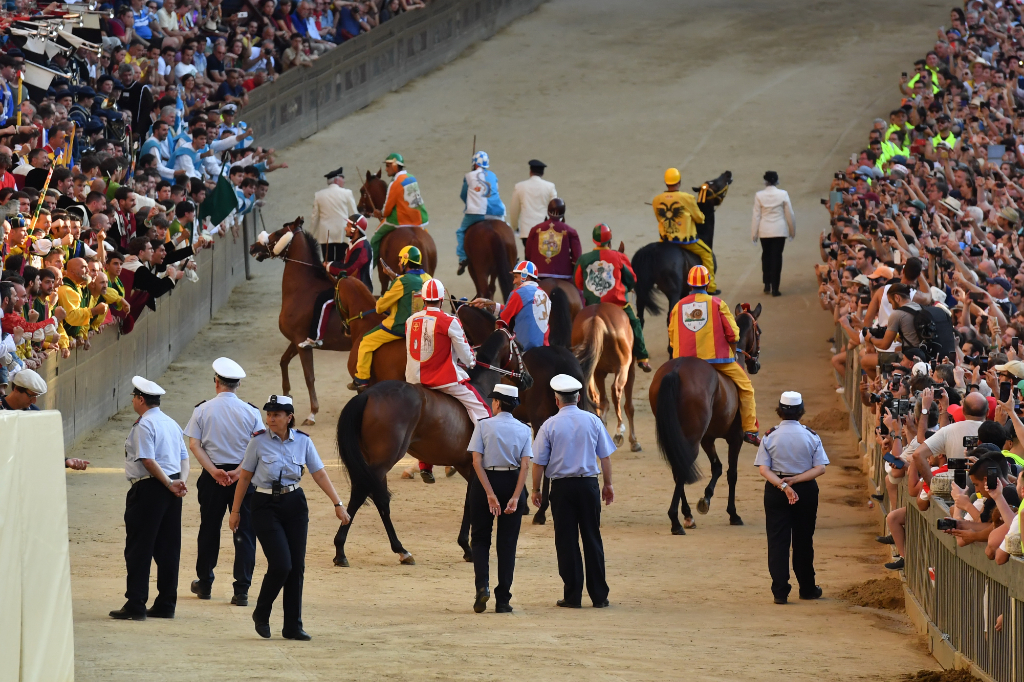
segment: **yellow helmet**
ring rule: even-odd
[[[408,263],[412,263],[416,265],[421,265],[422,261],[421,251],[416,246],[408,245],[401,249],[399,256],[399,263],[403,266]]]
[[[674,168],[670,168],[665,171],[664,177],[664,181],[666,185],[672,185],[680,183],[681,179],[678,169]]]

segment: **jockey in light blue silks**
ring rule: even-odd
[[[473,170],[466,174],[460,196],[465,203],[464,218],[456,234],[456,252],[459,263],[458,275],[463,274],[467,265],[467,256],[464,249],[464,238],[466,230],[473,224],[489,218],[504,219],[506,209],[499,195],[498,180],[495,174],[489,170],[489,158],[486,152],[480,151],[473,155]]]

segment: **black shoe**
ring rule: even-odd
[[[820,598],[824,592],[820,586],[815,586],[813,591],[809,593],[805,593],[801,592],[799,596],[800,600],[812,600]]]
[[[900,570],[904,569],[905,564],[905,560],[902,556],[898,556],[894,561],[884,564],[885,568],[892,570]]]
[[[232,597],[231,602],[232,605],[241,606],[243,607],[248,605],[248,601],[247,594],[237,594]]]
[[[780,291],[776,290],[773,290],[771,293],[772,297],[780,297],[781,295]]]
[[[175,615],[174,609],[152,607],[146,611],[146,616],[152,618],[156,618],[173,619]]]
[[[885,497],[884,494],[874,493],[869,495],[871,496],[870,497],[877,501],[884,501]]]
[[[594,608],[605,608],[610,606],[610,603],[608,599],[603,600],[598,602],[594,602],[593,605]]]
[[[560,607],[569,608],[581,608],[581,604],[577,603],[573,603],[569,602],[564,599],[561,599],[556,602],[556,606]]]
[[[771,289],[771,288],[770,284],[765,284],[764,287],[763,292],[766,293],[770,293]]]
[[[253,619],[255,623],[255,629],[258,634],[263,638],[268,639],[271,637],[271,632],[270,627],[268,622],[260,622],[256,621],[255,612],[253,615]]]
[[[422,480],[426,483],[431,484],[435,483],[435,478],[431,470],[420,470],[420,475]]]
[[[486,609],[486,604],[490,596],[490,592],[489,588],[485,586],[477,589],[476,594],[476,598],[473,607],[474,613],[483,613]]]
[[[287,639],[301,641],[309,641],[313,638],[301,628],[299,630],[293,633],[287,633],[284,631],[282,631],[282,638]]]
[[[784,605],[788,603],[788,601],[787,597],[774,597],[774,603],[780,605]]]
[[[191,582],[191,592],[197,595],[199,599],[207,600],[211,599],[211,587],[204,587],[198,579]]]
[[[464,274],[468,265],[468,260],[464,260],[459,262],[459,264],[457,272],[457,276],[460,276]]]
[[[497,603],[495,607],[495,613],[512,613],[513,609],[510,604],[506,603]]]
[[[121,609],[109,612],[109,617],[119,620],[125,620],[146,621],[147,616],[145,611],[141,612],[129,611],[122,607]]]
[[[895,543],[893,538],[891,534],[884,536],[876,536],[876,542],[887,545],[894,545]]]

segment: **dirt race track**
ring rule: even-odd
[[[465,487],[461,479],[441,479],[434,487],[390,475],[395,525],[418,565],[399,566],[372,506],[359,512],[348,546],[351,569],[332,568],[334,521],[329,503],[307,477],[311,516],[303,615],[312,643],[280,640],[280,609],[273,614],[274,639],[265,642],[254,634],[249,609],[229,606],[231,546],[226,528],[214,600],[201,602],[191,595],[198,515],[193,475],[185,506],[177,617],[172,621],[114,622],[105,614],[124,603],[123,440],[135,414],[123,412],[73,450],[91,462],[88,473],[68,475],[77,672],[78,680],[424,680],[428,679],[641,680],[887,680],[934,664],[902,618],[850,606],[834,597],[852,584],[884,575],[875,511],[870,511],[848,431],[821,431],[833,463],[824,479],[816,540],[818,574],[826,599],[773,606],[767,573],[761,490],[749,445],[741,455],[738,503],[745,527],[727,525],[724,476],[710,511],[686,537],[671,536],[666,515],[672,479],[656,448],[645,374],[636,393],[641,453],[615,454],[616,503],[604,510],[603,525],[612,608],[600,611],[555,609],[560,593],[550,524],[522,528],[511,616],[472,613],[473,572],[455,543]],[[387,152],[400,151],[420,181],[440,255],[439,277],[457,294],[472,294],[468,277],[455,278],[454,231],[460,219],[460,178],[469,167],[472,138],[489,153],[506,203],[529,158],[542,158],[585,242],[594,223],[607,222],[632,253],[657,233],[647,202],[660,190],[663,168],[678,166],[686,188],[729,169],[737,178],[718,217],[719,283],[728,302],[763,303],[763,371],[756,377],[761,425],[771,426],[780,390],[800,390],[822,429],[845,422],[827,365],[829,320],[818,308],[810,268],[825,215],[818,204],[830,174],[863,139],[873,117],[892,108],[898,74],[927,50],[948,9],[942,2],[735,0],[711,3],[676,0],[553,0],[461,58],[280,154],[291,169],[275,172],[265,218],[270,230],[308,209],[325,172],[343,164],[353,184],[356,168],[376,170]],[[278,332],[280,264],[253,264],[254,275],[159,381],[168,391],[164,409],[184,425],[195,404],[213,393],[209,363],[221,354],[236,358],[250,374],[239,393],[257,405],[281,389],[278,359],[286,344]],[[799,238],[787,247],[781,299],[761,298],[758,247],[749,243],[750,205],[766,169],[777,170],[795,202]],[[344,354],[316,355],[322,412],[310,431],[344,500],[349,486],[335,456],[333,425],[350,394]],[[648,318],[647,339],[656,366],[666,359],[664,319]],[[297,361],[291,370],[299,416],[308,405]],[[258,551],[253,601],[266,564]]]

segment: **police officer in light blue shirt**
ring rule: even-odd
[[[313,479],[334,504],[336,516],[344,524],[350,523],[350,517],[341,502],[309,436],[294,429],[294,410],[291,397],[272,395],[265,406],[267,430],[255,432],[246,449],[236,489],[229,522],[230,529],[237,532],[240,526],[240,510],[250,482],[255,486],[251,507],[252,525],[263,549],[268,566],[253,615],[256,632],[265,639],[271,636],[269,620],[273,604],[283,587],[284,638],[305,641],[312,639],[302,628],[301,606],[308,521],[307,500],[299,484],[304,468],[308,469]]]
[[[184,431],[191,451],[204,469],[196,483],[200,514],[196,570],[198,578],[192,582],[191,591],[201,599],[210,599],[221,541],[220,536],[224,514],[231,508],[243,458],[253,433],[264,429],[260,409],[236,397],[236,392],[241,381],[246,375],[242,367],[229,358],[221,357],[213,362],[215,397],[197,405]],[[246,607],[255,559],[256,539],[250,520],[250,499],[254,488],[250,485],[245,494],[240,510],[239,530],[233,536],[235,553],[233,570],[234,578],[232,604]]]
[[[805,412],[801,393],[787,391],[782,394],[777,411],[783,422],[768,431],[762,439],[754,462],[766,480],[764,499],[769,567],[775,604],[786,604],[791,589],[789,567],[790,545],[792,549],[793,571],[799,583],[800,599],[818,599],[823,591],[815,582],[813,539],[818,502],[818,486],[815,479],[824,473],[829,461],[817,433],[798,422]]]
[[[576,404],[583,384],[569,375],[560,374],[552,378],[550,386],[554,392],[559,412],[543,423],[534,442],[533,501],[539,508],[541,501],[540,485],[544,475],[551,479],[550,496],[559,572],[564,584],[564,597],[556,602],[559,607],[580,608],[585,576],[586,588],[595,608],[609,606],[602,538],[600,532],[601,499],[610,505],[614,499],[610,454],[616,449],[603,424],[597,416],[579,409]],[[603,488],[599,488],[596,478],[600,472],[603,478]],[[579,542],[582,537],[583,553],[581,558]]]
[[[126,531],[125,559],[127,570],[126,604],[120,609],[109,613],[112,618],[123,620],[144,620],[148,617],[173,618],[175,609],[180,555],[182,498],[186,495],[189,461],[180,426],[160,410],[160,398],[165,392],[158,384],[136,375],[132,381],[134,387],[132,405],[139,418],[133,425],[125,442],[125,473],[131,487],[126,497],[125,527]],[[145,606],[148,600],[150,567],[154,560],[157,565],[157,597],[148,611]]]

